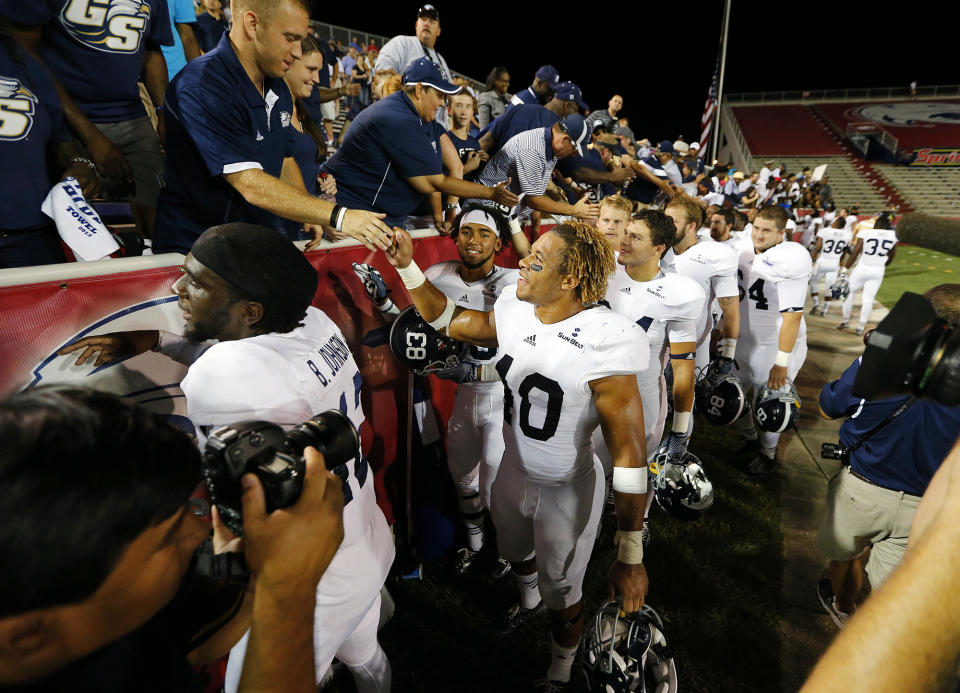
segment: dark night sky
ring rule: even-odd
[[[723,12],[723,1],[676,3],[621,3],[622,11],[610,3],[597,4],[604,16],[543,10],[544,5],[471,4],[453,5],[439,0],[442,33],[436,45],[452,69],[483,81],[493,64],[504,64],[511,72],[511,93],[528,86],[537,67],[548,62],[556,65],[562,79],[577,82],[591,108],[603,107],[614,92],[624,95],[624,110],[637,136],[658,140],[683,134],[688,142],[699,137],[699,122],[715,62]],[[864,4],[837,0],[827,3],[755,3],[733,0],[725,83],[725,92],[768,91],[877,86],[903,86],[915,78],[920,84],[960,84],[950,20],[942,15],[944,6],[921,2],[902,3],[911,11],[884,15],[877,11],[863,12]],[[370,13],[349,1],[338,4],[315,2],[314,19],[384,35],[413,34],[417,3],[396,2]],[[592,34],[570,30],[578,26],[597,27]],[[619,37],[617,27],[637,27]],[[945,29],[938,33],[938,16]],[[684,34],[683,25],[695,27]]]

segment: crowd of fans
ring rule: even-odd
[[[53,185],[72,177],[88,200],[128,200],[142,247],[125,240],[126,253],[177,251],[188,255],[175,290],[191,330],[185,339],[158,331],[88,339],[63,351],[82,349],[78,365],[99,351],[98,364],[152,349],[191,366],[183,388],[201,440],[238,415],[228,394],[259,397],[280,381],[295,391],[282,366],[314,348],[339,360],[329,375],[308,360],[324,388],[338,375],[348,380],[339,408],[361,425],[359,373],[337,327],[309,302],[317,290],[316,275],[290,241],[307,240],[307,248],[349,237],[386,252],[428,326],[474,344],[472,360],[440,375],[458,381],[463,411],[451,420],[447,446],[469,543],[458,550],[456,571],[475,569],[486,544],[483,513],[510,526],[493,561],[499,575],[514,572],[521,598],[504,618],[510,631],[543,609],[551,611],[551,661],[545,691],[566,685],[584,624],[580,589],[605,490],[616,494],[619,552],[609,580],[625,606],[639,607],[647,589],[642,549],[650,539],[645,458],[680,467],[697,493],[708,493],[704,476],[691,483],[687,445],[693,426],[694,395],[712,402],[711,390],[739,377],[742,415],[731,417],[742,435],[743,475],[758,480],[776,471],[779,434],[796,420],[794,379],[807,356],[803,303],[826,275],[823,315],[829,298],[842,298],[845,329],[855,289],[866,286],[869,307],[897,244],[887,216],[860,221],[857,209],[835,209],[829,178],[766,160],[757,172],[706,159],[698,141],[636,138],[620,94],[590,108],[580,87],[546,64],[515,94],[507,66],[494,65],[481,89],[453,73],[436,47],[441,31],[440,13],[428,3],[417,10],[413,36],[398,35],[381,47],[318,37],[307,25],[308,3],[298,0],[113,1],[110,6],[66,0],[29,4],[0,0],[0,143],[7,194],[0,203],[0,269],[63,262],[74,249],[60,244],[52,215],[40,211]],[[366,460],[359,459],[344,482],[346,539],[317,544],[318,559],[304,568],[304,579],[316,585],[327,568],[342,582],[288,602],[318,617],[311,640],[320,676],[335,655],[348,664],[360,691],[388,691],[391,671],[374,633],[380,590],[393,555],[366,476]],[[521,369],[538,367],[491,356],[514,337],[533,348],[578,349],[601,365],[584,375],[576,392],[602,432],[571,435],[569,447],[599,450],[595,469],[545,483],[528,467],[496,472],[501,457],[554,454],[539,446],[570,423],[560,384],[538,371],[519,382]],[[820,599],[839,627],[854,612],[865,546],[832,527],[823,532],[833,580],[820,585]],[[267,676],[249,663],[264,659],[256,614],[273,613],[260,596],[237,635],[226,684],[230,691]],[[960,425],[936,409],[942,420],[936,449],[909,480],[850,471],[865,483],[919,500]],[[419,272],[407,231],[427,224],[454,238],[461,260]],[[538,510],[515,513],[494,501],[527,487],[565,509],[560,525],[575,518],[577,535],[546,531]],[[576,321],[568,334],[508,334],[490,316],[542,327],[544,314],[528,315],[525,300]],[[259,373],[260,390],[216,364],[246,363],[253,340],[281,360]],[[822,402],[829,415],[856,417],[863,407],[838,380]],[[374,303],[394,320],[383,279],[371,266],[355,267]],[[21,613],[52,604],[42,600],[0,611],[0,638],[28,625]],[[365,581],[358,601],[339,602],[335,626],[321,621],[323,599]],[[307,502],[329,509],[340,499],[323,498],[320,464],[309,456]],[[0,657],[0,682],[16,682],[43,670]],[[168,520],[173,507],[162,506],[129,535],[136,542]],[[506,242],[522,260],[519,276],[492,264]],[[524,435],[521,452],[504,448],[503,411]],[[273,557],[256,554],[251,564],[268,594]],[[903,555],[904,536],[880,571],[870,576],[881,583]],[[949,290],[930,299],[952,317],[957,297]],[[624,298],[636,283],[657,299],[641,305]],[[20,406],[40,410],[51,403],[41,399],[0,412],[14,422]],[[663,432],[668,409],[665,371],[671,373],[672,427]],[[636,347],[651,351],[649,366],[631,361]],[[918,421],[926,408],[916,407],[897,427]],[[909,450],[916,431],[891,436]],[[485,429],[472,408],[488,402]],[[290,580],[300,565],[285,565],[276,574]],[[556,232],[539,233],[545,215],[551,215]],[[588,327],[612,341],[597,347]],[[546,406],[539,429],[529,412]],[[86,405],[113,406],[73,392]],[[230,540],[214,517],[219,545]],[[864,333],[870,310],[865,306],[857,332]],[[192,477],[186,466],[175,500]],[[254,527],[252,548],[265,541]],[[300,672],[309,690],[313,671]]]

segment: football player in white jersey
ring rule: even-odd
[[[646,335],[638,325],[596,302],[602,299],[615,264],[612,252],[600,231],[579,221],[561,224],[538,238],[522,261],[517,286],[505,288],[491,312],[459,309],[428,282],[412,260],[412,241],[404,230],[394,229],[395,249],[390,257],[423,318],[451,337],[483,346],[498,346],[500,354],[495,370],[504,383],[505,455],[491,492],[491,509],[502,554],[511,561],[522,598],[507,614],[507,628],[514,628],[545,605],[550,609],[552,628],[552,655],[545,686],[554,687],[567,683],[583,626],[582,584],[604,500],[604,476],[591,444],[592,432],[600,425],[614,461],[613,480],[618,526],[618,558],[609,571],[610,593],[623,595],[623,609],[633,612],[642,605],[647,588],[641,534],[647,491],[647,474],[643,427],[643,406],[635,375],[647,366],[650,354]],[[480,380],[488,379],[487,369],[480,369]]]
[[[768,205],[760,209],[753,223],[752,243],[740,245],[738,274],[742,299],[740,336],[735,356],[744,390],[754,386],[754,396],[765,386],[775,391],[796,377],[806,357],[806,327],[802,312],[812,267],[810,255],[801,244],[784,240],[787,216],[782,207]],[[757,452],[744,468],[744,474],[751,478],[762,478],[775,469],[779,433],[761,432],[759,438],[751,416],[742,416],[734,423],[746,439],[739,452]]]
[[[604,235],[613,250],[618,251],[622,235],[634,210],[635,203],[628,198],[617,194],[603,198],[600,202],[600,210],[596,226]]]
[[[737,284],[737,253],[726,243],[713,243],[709,240],[698,241],[696,233],[699,222],[700,209],[692,200],[685,198],[675,198],[666,206],[665,214],[673,220],[676,230],[676,234],[672,248],[666,252],[659,263],[666,273],[678,273],[695,281],[705,292],[698,322],[696,368],[701,374],[710,362],[710,338],[714,325],[712,302],[716,300],[722,315],[720,327],[723,336],[720,344],[721,372],[728,373],[732,370],[733,360],[740,331],[740,317],[739,290]]]
[[[605,301],[611,309],[626,316],[646,331],[650,349],[650,362],[646,369],[636,376],[644,407],[645,440],[649,463],[660,445],[668,406],[664,372],[669,359],[673,369],[672,393],[674,408],[673,421],[666,448],[669,461],[680,462],[685,454],[691,431],[691,417],[694,401],[695,357],[699,324],[705,299],[704,290],[692,279],[677,273],[665,274],[658,264],[672,244],[676,234],[675,223],[660,210],[644,210],[634,214],[620,238],[617,271],[609,278]],[[606,474],[612,471],[612,459],[599,431],[594,437],[594,444]],[[645,531],[650,532],[645,519]]]
[[[715,241],[726,245],[732,248],[742,239],[742,232],[737,232],[733,230],[735,219],[735,215],[731,209],[720,207],[709,217],[710,229],[710,237]]]
[[[810,283],[810,289],[814,311],[818,309],[821,316],[827,315],[831,295],[829,291],[836,279],[840,268],[840,263],[845,250],[852,240],[852,231],[845,227],[844,221],[839,218],[835,218],[830,227],[816,231],[815,243],[811,253],[811,259],[813,266]],[[820,305],[820,284],[823,280],[828,291],[823,294],[823,306]]]
[[[861,309],[856,333],[860,336],[864,333],[877,293],[882,282],[886,266],[893,260],[896,250],[897,236],[891,228],[888,215],[881,215],[874,224],[873,228],[862,228],[858,230],[852,253],[846,259],[839,274],[845,279],[849,272],[849,292],[842,305],[842,321],[837,329],[844,329],[848,327],[853,303],[854,293],[862,289]],[[856,262],[856,267],[850,272],[848,271]]]
[[[288,429],[328,409],[341,409],[359,430],[365,418],[360,403],[361,376],[340,329],[320,310],[310,305],[317,288],[317,273],[295,246],[271,229],[241,222],[211,228],[199,237],[181,267],[182,275],[172,286],[186,323],[184,337],[157,331],[109,334],[81,340],[67,349],[84,349],[77,363],[99,351],[96,365],[153,349],[190,366],[182,385],[189,415],[202,445],[214,427],[251,419],[267,420]],[[344,539],[317,588],[314,633],[314,659],[318,680],[327,672],[335,655],[350,669],[360,693],[382,693],[390,690],[390,665],[377,641],[381,590],[395,555],[390,528],[376,503],[372,473],[361,451],[356,459],[332,470],[343,479],[344,507]],[[233,693],[237,690],[248,638],[246,634],[231,652],[226,674],[226,690]]]

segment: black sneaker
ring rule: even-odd
[[[480,555],[480,551],[474,551],[466,547],[458,549],[456,558],[454,562],[454,573],[459,576],[468,572],[471,567],[476,563]]]
[[[817,596],[823,608],[831,618],[838,629],[843,629],[850,617],[850,615],[839,610],[836,604],[836,598],[832,588],[832,584],[829,578],[823,578],[818,582],[817,589]]]
[[[560,693],[563,691],[570,690],[569,682],[564,682],[556,681],[545,678],[543,679],[539,679],[534,682],[534,691],[537,693]]]
[[[519,602],[510,607],[505,614],[499,630],[502,634],[512,633],[545,609],[542,599],[536,606],[528,609],[521,606]]]
[[[740,444],[730,450],[731,454],[738,455],[746,455],[756,453],[758,453],[760,449],[760,443],[759,438],[752,439],[742,438]]]
[[[777,461],[775,457],[768,457],[762,453],[755,456],[744,468],[741,472],[748,478],[758,480],[763,478],[776,469]]]

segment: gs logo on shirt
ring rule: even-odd
[[[0,76],[0,140],[7,141],[18,141],[27,137],[33,125],[33,117],[38,100],[36,96],[20,83],[19,79]]]
[[[136,53],[140,48],[141,40],[150,20],[151,6],[142,0],[68,0],[60,14],[60,21],[68,33],[79,42],[96,50],[115,53]]]

